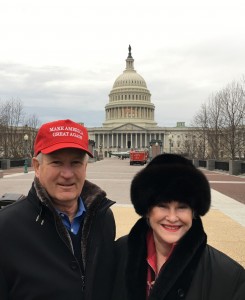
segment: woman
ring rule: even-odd
[[[156,157],[134,177],[131,186],[131,200],[137,213],[142,216],[133,227],[128,235],[121,238],[117,241],[116,249],[118,262],[114,288],[113,300],[172,300],[176,299],[197,300],[245,300],[245,271],[243,267],[226,255],[207,244],[207,237],[202,225],[201,216],[205,215],[209,210],[211,202],[211,196],[209,184],[203,173],[194,167],[190,161],[180,156],[172,154],[163,154]]]

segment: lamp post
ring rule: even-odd
[[[152,146],[150,144],[149,149],[149,161],[153,160],[152,159]]]
[[[101,143],[99,146],[99,160],[103,160],[103,158],[102,147],[103,147]]]
[[[94,140],[90,140],[89,138],[89,145],[90,151],[93,155],[94,158],[95,156],[94,155],[95,141]]]
[[[24,136],[24,140],[25,154],[24,169],[24,173],[28,173],[28,164],[27,160],[28,150],[28,141],[29,137],[26,133]]]
[[[170,133],[168,137],[169,143],[169,153],[171,153],[171,149],[172,145],[173,135],[171,134]]]
[[[151,153],[151,158],[153,158],[158,155],[162,153],[162,141],[159,139],[155,140],[157,139],[154,139],[150,141],[150,151],[149,156]]]

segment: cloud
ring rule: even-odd
[[[189,122],[203,102],[207,100],[209,95],[218,91],[234,80],[239,80],[244,74],[245,56],[244,13],[244,1],[238,0],[232,1],[222,0],[200,2],[195,0],[178,1],[155,0],[153,6],[151,3],[126,0],[120,3],[111,0],[83,2],[79,0],[36,0],[24,0],[22,1],[6,1],[1,5],[0,16],[0,33],[1,37],[0,58],[0,99],[18,98],[22,100],[26,111],[31,114],[37,114],[41,122],[68,116],[76,120],[84,119],[88,126],[101,126],[104,121],[105,107],[109,100],[108,96],[115,80],[125,70],[128,44],[132,45],[132,54],[135,61],[135,69],[145,80],[152,95],[152,102],[156,105],[155,118],[160,126],[174,126],[177,121]]]
[[[83,121],[90,126],[95,126],[96,123],[105,121],[101,117],[104,112],[104,106],[107,101],[108,87],[105,87],[101,79],[96,79],[96,75],[91,72],[82,73],[81,71],[77,72],[68,68],[56,67],[44,67],[40,68],[29,67],[21,65],[7,64],[0,64],[0,85],[1,95],[0,99],[5,100],[12,98],[19,98],[24,104],[25,111],[29,114],[36,114],[43,122],[58,118],[65,118],[67,117]]]

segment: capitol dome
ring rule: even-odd
[[[106,115],[106,119],[102,126],[108,127],[112,127],[122,125],[126,123],[131,123],[139,125],[139,126],[148,127],[156,126],[157,124],[154,120],[154,116],[155,106],[151,102],[151,95],[148,89],[145,81],[143,77],[137,73],[134,67],[134,60],[131,53],[131,46],[129,45],[128,51],[128,56],[126,60],[126,68],[121,75],[118,76],[113,85],[113,87],[109,95],[109,103],[105,107]]]
[[[146,83],[142,76],[138,74],[135,70],[130,70],[126,69],[115,81],[113,88],[114,89],[118,87],[127,86],[135,86],[140,87],[147,88]]]

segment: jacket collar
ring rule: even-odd
[[[193,220],[192,226],[175,247],[172,254],[161,270],[152,290],[149,299],[174,299],[169,296],[180,288],[187,293],[191,280],[200,258],[203,252],[207,242],[207,238],[202,225],[200,217]],[[145,292],[147,268],[146,258],[147,254],[146,239],[146,234],[149,227],[148,226],[145,218],[140,218],[130,232],[128,239],[128,248],[129,252],[127,269],[126,272],[127,284],[130,296],[132,294],[132,299],[143,299],[146,297]]]
[[[81,196],[86,207],[86,213],[83,225],[82,236],[81,249],[84,267],[85,269],[86,252],[88,239],[91,228],[95,215],[100,212],[108,209],[115,202],[110,200],[106,198],[106,194],[101,188],[94,184],[86,180],[85,181],[82,191]],[[39,208],[37,217],[36,221],[43,225],[46,217],[46,212],[50,217],[50,211],[52,214],[58,231],[60,235],[69,248],[73,251],[73,248],[70,236],[68,232],[63,224],[61,219],[59,215],[53,205],[51,198],[41,184],[36,176],[34,179],[33,185],[30,191],[30,201],[34,202],[36,205],[39,203]],[[37,202],[36,200],[40,200]]]

